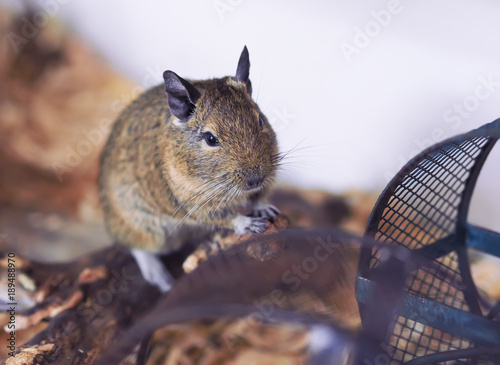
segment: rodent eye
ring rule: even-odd
[[[264,120],[262,116],[260,116],[259,119],[259,125],[261,130],[263,129],[264,125]]]
[[[219,146],[220,145],[219,141],[213,134],[209,132],[205,132],[204,135],[205,142],[206,142],[208,146],[213,147]]]

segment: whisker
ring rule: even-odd
[[[298,149],[297,148],[300,144],[304,142],[306,138],[304,138],[300,141],[290,149],[287,151],[280,153],[278,153],[278,155],[283,156],[283,155],[287,155],[293,151]],[[301,149],[313,147],[311,146],[306,146]]]
[[[216,199],[215,200],[209,208],[208,208],[206,214],[205,212],[205,217],[209,217],[208,216],[212,211],[213,206],[222,198],[220,197],[224,197],[226,192],[227,188],[225,185],[224,188],[220,190],[220,191],[205,202],[202,207],[204,206],[214,199]]]
[[[226,202],[228,202],[233,201],[236,196],[237,191],[238,193],[238,188],[237,186],[233,186],[226,194],[225,196],[221,198],[219,203],[215,209],[215,211],[219,209],[222,205],[222,204],[226,204]]]
[[[172,215],[173,216],[178,213],[180,209],[181,209],[189,203],[203,194],[208,190],[204,189],[196,193],[192,196],[186,201],[181,204],[174,212]],[[216,181],[210,181],[204,182],[195,187],[196,190],[205,187],[208,187],[204,185],[208,185],[209,190],[217,183],[217,179]]]
[[[208,190],[209,191],[204,191],[204,193],[200,202],[196,204],[185,214],[183,218],[179,220],[175,226],[172,229],[167,236],[167,238],[182,224],[190,217],[192,213],[203,206],[212,199],[223,191],[224,186],[219,183],[219,186],[214,189]]]

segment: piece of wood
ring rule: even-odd
[[[17,270],[16,275],[21,273],[28,274],[36,283],[36,290],[32,296],[38,302],[32,307],[16,313],[16,329],[25,330],[35,327],[42,321],[48,321],[47,327],[37,334],[26,343],[16,349],[16,355],[3,360],[2,364],[14,365],[46,363],[55,364],[92,364],[112,343],[116,337],[149,309],[160,296],[159,292],[144,281],[128,249],[115,245],[69,263],[61,264],[49,264],[23,261],[22,267]]]
[[[2,364],[14,365],[46,363],[55,364],[92,364],[107,349],[139,318],[153,308],[160,295],[159,291],[150,285],[143,279],[135,262],[128,249],[119,245],[114,245],[68,263],[40,263],[17,258],[16,277],[26,276],[25,281],[36,289],[29,296],[36,303],[31,307],[16,312],[16,330],[20,331],[39,330],[43,321],[48,322],[47,326],[24,344],[18,344],[15,356],[3,360]],[[250,249],[246,254],[260,261],[272,258],[279,249],[279,245],[271,243]],[[219,237],[221,249],[228,248],[242,239],[230,233]],[[271,234],[288,225],[288,220],[282,216],[265,233]],[[1,277],[7,277],[6,255],[4,252],[0,267]],[[205,241],[190,257],[196,257],[198,252],[206,252],[206,247],[214,246]],[[197,257],[195,267],[200,262],[206,260],[209,255]],[[23,284],[16,282],[19,290]]]

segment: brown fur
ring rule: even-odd
[[[191,82],[202,93],[195,105],[194,113],[184,124],[170,113],[164,88],[160,86],[148,90],[126,108],[116,121],[102,155],[99,180],[101,200],[108,229],[114,239],[131,246],[152,251],[162,250],[168,252],[177,249],[184,239],[198,231],[215,227],[232,227],[232,221],[237,215],[235,207],[251,200],[262,200],[275,175],[278,158],[276,137],[266,118],[262,131],[259,125],[260,110],[247,91],[246,84],[229,77],[225,78]],[[265,179],[259,191],[245,191],[247,176],[254,173],[265,173]],[[208,130],[220,140],[220,147],[209,147],[201,134]],[[225,185],[218,191],[217,183]]]

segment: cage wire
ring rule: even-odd
[[[381,195],[371,214],[365,234],[387,244],[402,246],[433,259],[446,276],[437,275],[435,267],[416,269],[408,279],[403,306],[395,319],[390,336],[386,339],[385,348],[391,359],[391,364],[411,362],[416,363],[444,363],[452,360],[460,363],[499,362],[499,357],[485,356],[488,351],[480,352],[481,348],[500,348],[500,324],[487,318],[488,310],[481,299],[471,277],[467,247],[472,247],[500,257],[500,234],[468,224],[466,220],[470,201],[479,173],[489,153],[500,135],[500,118],[471,132],[446,140],[427,149],[408,162],[391,181]],[[370,277],[380,264],[380,250],[365,247],[361,251],[356,289],[356,293],[363,323],[363,306],[368,299],[365,289],[371,286]]]

